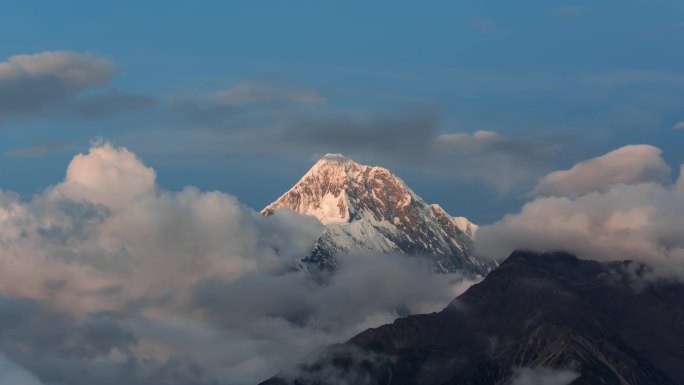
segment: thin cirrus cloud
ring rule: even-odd
[[[674,125],[673,129],[678,130],[684,130],[684,121],[681,121]]]
[[[501,191],[507,191],[529,185],[536,178],[544,174],[558,153],[559,147],[555,140],[530,138],[520,134],[514,137],[488,130],[445,133],[439,123],[439,114],[422,106],[407,106],[402,112],[378,114],[362,118],[347,114],[313,113],[292,108],[283,114],[271,108],[259,108],[257,113],[244,106],[189,102],[177,102],[176,107],[189,125],[203,131],[204,135],[189,137],[188,142],[204,150],[216,148],[224,152],[284,158],[330,153],[342,153],[360,162],[383,164],[388,167],[399,167],[422,175],[427,173],[436,178],[475,181],[490,185]]]
[[[440,133],[437,116],[430,111],[416,109],[412,111],[390,115],[378,115],[365,120],[354,119],[348,116],[337,116],[315,119],[300,119],[278,134],[278,145],[283,142],[289,143],[288,148],[314,153],[343,153],[361,160],[379,161],[384,164],[405,166],[406,169],[419,168],[418,173],[429,173],[441,178],[481,181],[503,191],[526,183],[546,171],[545,166],[557,154],[557,145],[549,141],[528,139],[524,137],[512,138],[497,132],[482,130],[472,132]]]
[[[559,16],[569,17],[576,16],[580,15],[586,12],[587,8],[582,6],[573,5],[569,5],[553,10],[552,14]]]
[[[194,128],[214,131],[237,132],[242,130],[253,131],[260,131],[259,138],[264,138],[263,131],[287,118],[282,116],[283,106],[295,112],[301,112],[303,108],[324,104],[327,100],[317,89],[309,87],[293,87],[282,83],[256,80],[251,80],[238,83],[230,87],[197,95],[172,95],[163,106],[168,109],[169,115],[179,117],[170,124],[182,123],[182,129]]]
[[[602,156],[578,163],[569,170],[552,173],[546,176],[535,191],[535,197],[523,206],[519,213],[507,215],[494,224],[480,227],[476,239],[476,248],[481,255],[504,258],[517,249],[537,251],[564,250],[576,254],[581,258],[608,261],[631,259],[646,264],[650,270],[649,278],[665,276],[684,279],[684,241],[681,236],[684,230],[684,178],[681,174],[673,185],[670,168],[660,156],[660,148],[641,145],[624,147]]]
[[[468,25],[473,29],[478,32],[482,34],[489,35],[494,35],[500,32],[500,28],[494,20],[486,17],[473,17],[468,20]]]
[[[400,308],[417,313],[439,310],[468,285],[455,275],[433,276],[429,267],[418,260],[396,256],[341,256],[339,274],[324,288],[293,267],[298,259],[308,254],[323,229],[319,221],[283,209],[267,219],[243,205],[235,197],[219,192],[203,192],[191,186],[175,192],[158,188],[156,171],[143,163],[133,152],[101,142],[71,160],[63,180],[24,202],[17,194],[0,190],[0,260],[0,321],[0,352],[10,364],[47,384],[120,384],[181,383],[190,385],[255,384],[294,364],[320,346],[344,340],[369,327],[375,327],[395,319]]]
[[[459,164],[459,170],[451,172],[464,179],[482,180],[502,191],[510,190],[537,176],[541,172],[545,170],[545,164],[554,157],[557,151],[557,146],[553,143],[539,140],[519,139],[514,139],[493,131],[481,130],[471,133],[463,133],[443,134],[436,137],[433,144],[434,152],[437,156],[439,162],[454,165]]]
[[[267,82],[250,81],[238,83],[227,89],[211,93],[207,95],[207,99],[217,103],[226,104],[254,103],[275,102],[317,103],[325,102],[327,100],[313,88],[297,88],[280,86]]]
[[[110,117],[118,114],[122,112],[144,110],[152,108],[158,105],[157,100],[153,97],[148,95],[142,94],[131,93],[116,89],[112,89],[105,93],[82,98],[73,103],[72,110],[80,117],[90,119]]]

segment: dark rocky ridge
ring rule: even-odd
[[[344,344],[333,346],[313,360],[263,383],[267,385],[420,384],[504,385],[513,383],[515,368],[567,368],[582,375],[571,384],[668,385],[684,384],[684,284],[677,282],[642,282],[638,277],[645,267],[629,262],[603,263],[582,260],[565,253],[538,254],[525,252],[515,252],[482,282],[472,287],[441,312],[398,319],[391,324],[363,332]]]

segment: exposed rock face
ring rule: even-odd
[[[316,216],[327,228],[319,239],[312,253],[304,262],[312,263],[323,269],[334,269],[336,265],[335,255],[341,253],[372,251],[426,256],[434,260],[436,270],[444,272],[464,271],[483,275],[493,267],[493,263],[475,258],[472,253],[472,241],[478,227],[463,217],[452,217],[437,205],[428,205],[401,180],[385,168],[362,165],[338,154],[328,154],[316,163],[295,186],[263,210],[262,214],[267,216],[284,207],[302,214]]]
[[[539,254],[516,252],[482,282],[472,287],[441,312],[398,319],[394,323],[363,332],[345,344],[333,346],[311,361],[263,383],[269,385],[348,384],[419,384],[426,385],[449,384],[473,385],[536,384],[582,385],[597,384],[633,385],[667,385],[684,384],[684,286],[681,282],[643,281],[638,276],[647,268],[630,262],[608,263],[585,261],[564,253]],[[521,374],[542,376],[547,382],[524,382]]]

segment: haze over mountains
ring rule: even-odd
[[[460,272],[472,275],[483,275],[496,265],[490,260],[479,259],[474,255],[473,240],[477,226],[464,217],[452,217],[437,204],[428,205],[399,178],[385,168],[360,164],[340,154],[327,154],[316,163],[301,179],[298,183],[274,202],[262,210],[263,216],[270,216],[279,209],[288,208],[298,213],[317,217],[325,227],[325,231],[318,239],[311,254],[302,260],[306,268],[312,264],[319,269],[334,270],[337,264],[335,256],[342,253],[394,253],[425,257],[433,262],[435,270],[441,272]]]

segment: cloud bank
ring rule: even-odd
[[[581,258],[608,261],[631,259],[650,265],[656,275],[684,278],[684,219],[684,192],[682,175],[673,185],[669,166],[661,158],[659,149],[649,146],[626,146],[600,157],[578,163],[569,170],[552,173],[543,178],[535,193],[552,192],[553,196],[539,195],[523,206],[519,213],[508,215],[494,224],[480,227],[476,241],[478,253],[501,259],[518,249],[537,251],[562,250],[577,254]]]
[[[427,173],[439,178],[481,181],[504,192],[525,183],[546,172],[545,166],[556,154],[557,146],[551,142],[510,137],[493,131],[479,130],[474,132],[440,133],[437,116],[429,111],[417,109],[398,114],[375,116],[363,122],[346,116],[302,120],[280,132],[273,133],[280,142],[288,142],[288,148],[295,148],[304,153],[313,151],[322,153],[340,152],[363,161],[367,160],[399,165],[420,174]]]
[[[0,191],[0,353],[7,375],[19,376],[16,383],[61,385],[178,383],[187,384],[254,384],[297,362],[316,348],[346,339],[367,328],[386,323],[403,314],[441,310],[465,285],[459,276],[434,276],[419,260],[394,256],[342,256],[339,271],[327,285],[322,287],[294,268],[299,258],[307,255],[323,229],[317,220],[284,210],[266,219],[225,193],[188,187],[174,193],[156,185],[156,172],[130,151],[102,142],[70,161],[64,180],[25,202],[12,192]]]
[[[533,191],[534,195],[549,195],[575,198],[594,191],[603,192],[616,185],[627,184],[634,184],[650,182],[663,183],[669,181],[671,177],[671,170],[669,166],[661,157],[662,150],[649,145],[632,145],[619,148],[604,155],[577,163],[571,169],[553,172],[542,178]]]

